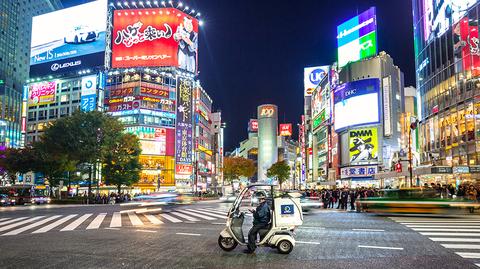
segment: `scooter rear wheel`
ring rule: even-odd
[[[221,248],[225,251],[231,251],[236,248],[236,246],[239,244],[232,238],[227,238],[220,235],[218,239],[218,243],[220,247]]]
[[[293,249],[293,245],[290,241],[286,240],[281,240],[277,245],[278,252],[282,254],[289,254]]]

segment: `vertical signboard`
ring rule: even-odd
[[[178,171],[178,166],[181,165],[183,171],[189,171],[193,170],[185,167],[189,165],[191,166],[193,162],[193,90],[193,81],[182,77],[177,77],[177,110],[176,119],[177,117],[176,126],[176,148],[175,159]]]
[[[82,78],[81,87],[81,103],[80,107],[82,111],[87,112],[94,111],[96,108],[96,102],[97,76],[95,75],[90,75],[92,76],[87,76]]]
[[[308,67],[304,68],[304,96],[311,96],[316,87],[327,74],[329,70],[329,66],[318,66],[316,67]]]
[[[391,97],[390,95],[391,91],[390,76],[382,78],[383,92],[383,107],[384,129],[384,135],[387,136],[391,136],[392,134],[392,126],[391,115],[392,117],[391,108],[391,103],[390,101]]]

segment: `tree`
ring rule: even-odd
[[[281,189],[283,183],[290,177],[290,167],[284,159],[283,161],[279,161],[273,164],[272,165],[267,171],[267,177],[271,178],[275,178],[278,182]]]
[[[252,160],[241,157],[224,157],[223,172],[224,177],[227,181],[231,183],[235,179],[237,179],[242,176],[249,178],[255,174],[256,170],[255,164]]]
[[[141,150],[139,139],[135,135],[129,134],[122,134],[118,139],[114,145],[115,145],[105,156],[104,165],[102,171],[107,183],[116,185],[119,193],[120,193],[122,184],[123,185],[131,186],[133,184],[138,182],[140,178],[139,174],[141,169],[141,165],[139,161],[139,157]]]
[[[32,170],[34,163],[35,157],[32,148],[28,147],[23,149],[8,148],[0,152],[0,168],[4,170],[3,172],[8,176],[12,182],[10,183],[14,183],[16,179],[18,173],[26,173]]]

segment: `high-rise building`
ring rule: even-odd
[[[61,8],[62,6],[59,0],[39,0],[35,1],[27,0],[20,0],[16,1],[1,1],[0,4],[0,144],[9,147],[17,147],[21,146],[21,109],[22,103],[23,85],[28,78],[29,68],[30,47],[32,18],[34,16],[52,11]]]

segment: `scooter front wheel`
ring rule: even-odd
[[[224,237],[220,235],[218,239],[218,243],[220,247],[221,248],[225,251],[231,251],[236,248],[236,247],[238,244],[233,238],[229,237]]]

